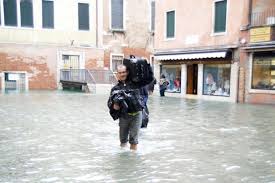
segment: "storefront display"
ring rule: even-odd
[[[229,97],[230,95],[230,83],[231,65],[229,64],[206,64],[208,65],[204,65],[204,72],[203,77],[204,75],[203,86],[203,93],[204,95],[223,96]]]
[[[275,90],[275,55],[273,56],[269,55],[254,55],[253,63],[252,76],[252,89],[269,90]]]
[[[175,66],[163,66],[162,69],[161,74],[163,74],[166,78],[169,83],[169,84],[166,91],[168,92],[172,92],[179,93],[181,92],[181,67]]]

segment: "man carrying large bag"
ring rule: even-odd
[[[144,107],[142,97],[140,94],[140,89],[154,80],[152,69],[145,59],[137,59],[132,57],[129,59],[124,59],[123,65],[119,65],[117,69],[118,83],[111,89],[111,93],[110,97],[108,101],[108,106],[110,110],[110,113],[114,120],[119,119],[119,131],[120,143],[121,147],[126,147],[129,140],[131,150],[137,150],[138,139],[139,131],[141,126],[142,120],[142,111]],[[117,93],[120,96],[116,96]]]

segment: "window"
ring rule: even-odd
[[[111,0],[111,29],[118,30],[123,30],[124,28],[124,22],[123,24],[124,19],[123,18],[124,14],[123,9],[124,11],[123,5],[124,7],[123,2],[124,4],[123,0]]]
[[[4,17],[5,25],[8,26],[17,26],[17,4],[16,0],[6,0],[2,1],[4,2]]]
[[[255,54],[254,57],[253,61],[252,78],[252,89],[269,90],[275,90],[275,54],[269,53],[270,54],[262,53],[260,54]]]
[[[54,2],[52,1],[46,0],[42,0],[42,22],[43,28],[54,28]]]
[[[161,69],[161,76],[164,75],[166,79],[169,83],[169,85],[167,87],[167,92],[176,93],[180,93],[181,91],[181,67],[179,66],[167,66],[163,65]]]
[[[151,4],[151,31],[155,31],[155,1],[152,1]]]
[[[90,29],[89,24],[89,4],[83,3],[78,3],[78,18],[79,26],[79,30],[88,30]]]
[[[24,27],[33,27],[33,7],[32,0],[21,0],[20,3],[21,20],[21,26]]]
[[[112,70],[113,72],[117,72],[117,66],[123,64],[123,56],[119,55],[113,55],[111,56],[112,62]]]
[[[175,11],[169,11],[171,12],[167,12],[166,17],[167,15],[166,20],[166,37],[169,38],[174,38],[175,36]]]
[[[203,90],[203,94],[206,95],[221,96],[225,96],[229,97],[230,95],[230,83],[231,65],[229,64],[210,64],[208,65],[204,65],[204,73]]]
[[[227,14],[226,16],[227,12],[227,0],[216,0],[215,3],[215,19],[214,32],[217,33],[225,32],[226,30],[226,20]]]
[[[63,67],[63,69],[80,69],[80,56],[78,55],[62,55]]]

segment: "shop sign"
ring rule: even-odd
[[[262,27],[258,28],[252,28],[250,31],[250,42],[262,42],[271,41],[272,33],[272,27]]]

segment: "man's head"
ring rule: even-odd
[[[121,65],[117,66],[117,76],[119,81],[126,81],[127,78],[129,73],[127,70],[126,66],[124,65]]]

